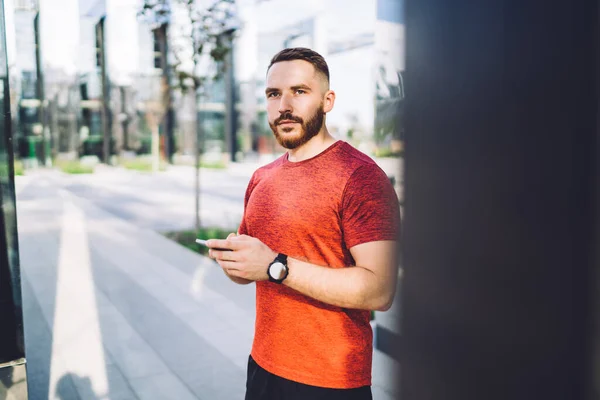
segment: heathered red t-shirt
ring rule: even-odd
[[[349,249],[356,245],[373,241],[398,239],[400,223],[399,203],[395,192],[387,176],[372,159],[342,141],[338,141],[313,158],[299,162],[288,162],[287,154],[256,171],[250,181],[246,192],[244,215],[239,232],[259,239],[274,251],[311,263],[332,268],[342,268],[355,265]],[[343,308],[326,304],[304,295],[282,284],[261,281],[256,283],[256,312],[255,335],[251,355],[261,367],[278,376],[308,385],[332,388],[354,388],[371,384],[372,352],[372,333],[369,311]]]

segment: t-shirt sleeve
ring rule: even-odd
[[[245,220],[246,210],[247,206],[252,190],[253,189],[255,180],[256,172],[252,175],[252,176],[250,180],[246,189],[244,200],[244,210],[241,222],[238,231],[239,235],[244,234],[248,235],[248,231]]]
[[[356,245],[373,241],[388,240],[399,240],[400,230],[400,211],[398,198],[392,184],[387,176],[377,164],[368,164],[358,168],[349,179],[344,190],[341,206],[341,217],[344,240],[346,247],[350,248]]]

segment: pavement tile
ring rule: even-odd
[[[223,354],[200,336],[183,320],[170,310],[150,293],[139,286],[127,276],[109,263],[105,262],[103,268],[110,271],[112,279],[127,282],[128,289],[111,292],[107,297],[136,331],[140,333],[148,344],[172,371],[193,370],[210,363],[216,358],[226,358]],[[235,368],[234,364],[230,363],[230,368]]]
[[[193,394],[187,386],[180,380],[171,374],[165,374],[161,375],[157,375],[133,379],[129,382],[139,400],[198,400],[199,398]]]
[[[50,375],[49,372],[49,367],[51,363],[52,337],[47,323],[31,286],[27,278],[22,274],[21,284],[22,288],[23,313],[25,317],[24,325],[25,323],[24,335],[27,365],[28,394],[31,399],[45,399],[49,398],[48,392]]]
[[[212,365],[206,365],[205,367],[192,370],[181,371],[179,374],[188,384],[190,388],[197,397],[201,399],[207,399],[240,400],[244,398],[245,393],[246,375],[246,369],[232,368],[221,359],[216,358]],[[247,366],[248,355],[244,359]]]
[[[105,365],[105,371],[107,383],[107,388],[101,392],[95,391],[92,384],[93,380],[88,377],[71,374],[71,378],[75,387],[77,390],[81,400],[95,400],[99,399],[122,400],[136,400],[137,398],[128,382],[117,367],[113,365]]]
[[[372,387],[373,400],[395,400],[399,397],[397,397],[390,393],[376,386]]]
[[[65,376],[59,380],[58,384],[55,391],[52,393],[45,392],[49,395],[48,399],[73,400],[80,400],[81,398],[75,385],[71,377],[69,376]],[[33,399],[31,391],[28,386],[28,395]]]
[[[386,354],[378,350],[374,350],[373,357],[372,380],[372,384],[379,387],[392,394],[396,394],[398,388],[396,384],[398,377],[400,374],[400,364],[395,360]]]
[[[99,313],[102,328],[104,345],[114,362],[128,379],[130,379],[159,374],[163,374],[168,372],[168,368],[147,342],[132,328],[124,317],[113,307],[109,307],[105,306]]]

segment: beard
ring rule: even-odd
[[[274,122],[269,124],[279,144],[284,148],[293,150],[307,142],[319,133],[324,123],[323,101],[320,105],[306,122],[301,118],[288,113],[281,114]],[[291,135],[289,134],[297,128],[295,126],[279,128],[279,123],[284,120],[287,120],[296,122],[300,124],[300,132]]]

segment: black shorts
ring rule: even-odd
[[[248,363],[246,390],[245,400],[372,400],[371,386],[365,386],[353,389],[337,389],[318,387],[299,383],[280,377],[269,372],[258,365],[250,355]]]

